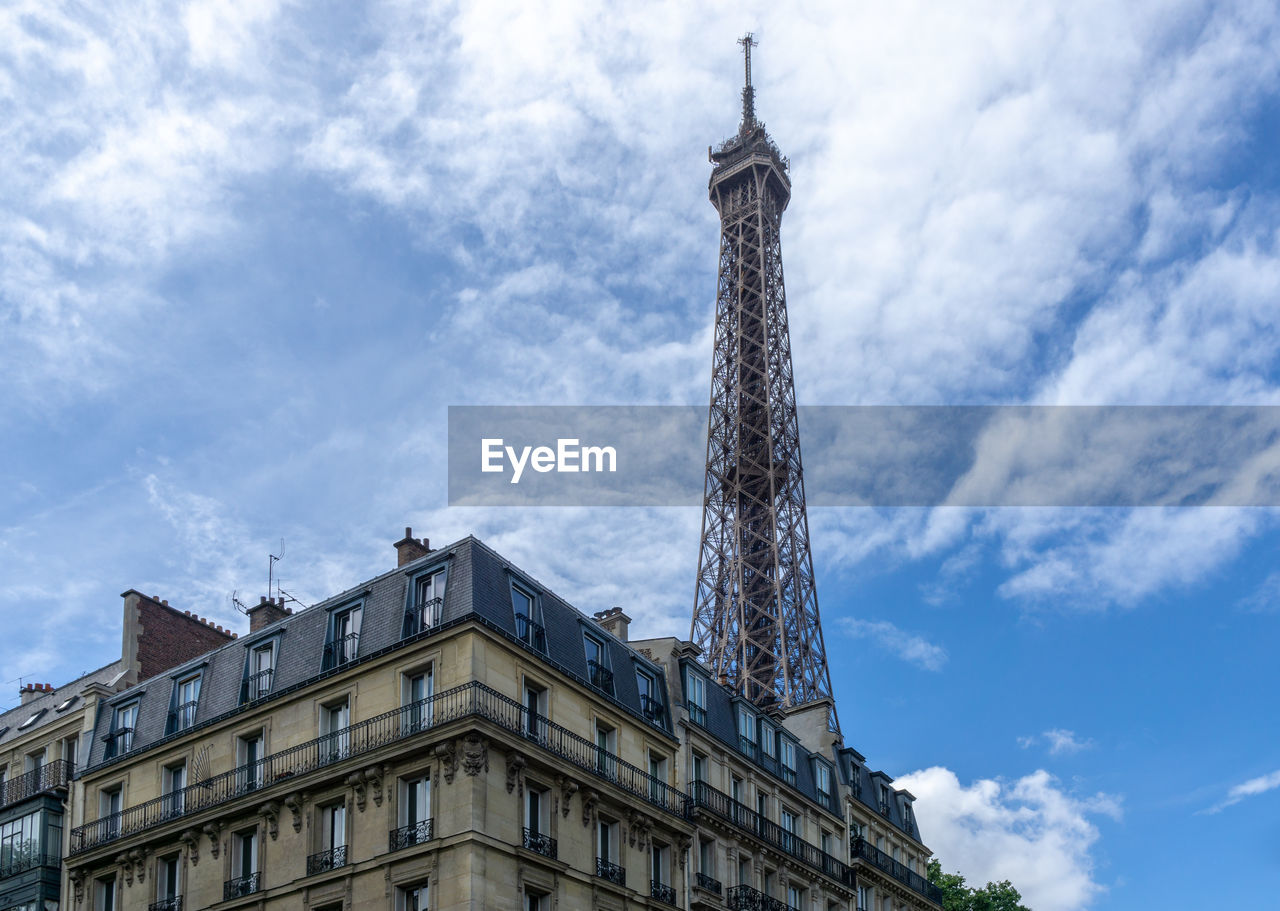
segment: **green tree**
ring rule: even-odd
[[[941,890],[943,911],[1032,911],[1021,903],[1021,895],[1008,879],[997,883],[988,882],[983,888],[976,889],[967,885],[963,876],[958,873],[944,873],[938,859],[932,859],[928,866],[928,879]]]

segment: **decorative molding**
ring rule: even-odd
[[[562,804],[561,812],[563,817],[567,818],[570,812],[572,798],[578,791],[580,786],[576,781],[570,778],[561,776],[558,782],[560,786],[560,793]]]
[[[138,882],[141,884],[145,882],[147,854],[143,850],[135,849],[130,852],[130,858],[133,863]]]
[[[133,872],[132,861],[127,853],[122,853],[115,858],[115,863],[120,866],[127,886],[131,888],[133,881]]]
[[[523,797],[524,784],[523,771],[527,764],[526,758],[518,752],[508,753],[506,765],[506,792],[510,793],[518,787],[518,796]]]
[[[464,772],[471,778],[483,771],[487,772],[489,768],[487,740],[474,731],[468,733],[463,739],[461,748],[462,756],[461,761]]]
[[[348,786],[352,788],[354,792],[356,807],[361,812],[365,811],[366,803],[366,790],[364,774],[360,771],[355,771],[349,775],[346,782]]]
[[[302,823],[302,814],[303,794],[300,792],[295,792],[284,797],[283,802],[284,806],[291,811],[292,818],[291,822],[295,833],[301,832]]]
[[[386,775],[386,767],[382,765],[377,766],[371,766],[364,771],[364,776],[372,790],[372,795],[376,806],[381,807],[383,800],[383,786]],[[388,797],[390,790],[390,784],[387,787]]]
[[[187,829],[180,834],[179,839],[187,849],[189,858],[193,866],[198,865],[199,857],[199,835],[201,834],[194,829]]]
[[[84,895],[84,889],[85,875],[83,870],[74,870],[69,875],[69,880],[73,887],[74,897],[75,904],[78,904],[83,901]]]
[[[457,770],[457,757],[454,745],[450,740],[436,745],[434,752],[441,763],[443,778],[447,784],[452,784]]]
[[[220,825],[213,823],[206,823],[203,828],[203,832],[208,836],[210,843],[210,854],[215,860],[219,857],[220,847]]]
[[[582,819],[584,827],[590,826],[596,806],[599,800],[599,793],[594,790],[589,790],[584,795],[582,800],[583,808],[583,815]]]
[[[279,827],[278,820],[280,809],[280,804],[275,801],[270,801],[262,805],[258,810],[258,815],[266,822],[269,835],[272,840],[277,840],[279,832]]]

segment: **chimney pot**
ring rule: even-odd
[[[405,527],[405,538],[393,544],[397,551],[397,566],[403,566],[420,558],[430,553],[429,540],[425,537],[419,540],[412,537],[412,527]]]
[[[260,604],[265,604],[268,600],[267,596],[260,596]]]

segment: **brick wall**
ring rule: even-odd
[[[161,673],[184,662],[228,643],[236,638],[236,634],[189,612],[175,609],[165,602],[132,590],[124,593],[126,605],[125,628],[125,644],[126,659],[131,657],[140,681]]]

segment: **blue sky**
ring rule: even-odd
[[[783,235],[798,396],[802,404],[1276,404],[1280,397],[1280,164],[1280,14],[1271,2],[865,4],[335,3],[236,2],[52,4],[19,0],[0,11],[0,462],[0,681],[60,682],[108,660],[118,646],[119,592],[134,586],[236,627],[229,593],[264,594],[267,554],[285,538],[284,587],[308,604],[386,568],[404,525],[440,541],[475,532],[587,611],[624,604],[639,634],[688,634],[699,518],[695,510],[446,509],[445,410],[449,404],[703,403],[707,396],[717,223],[706,195],[706,148],[737,128],[740,33],[757,32],[757,109],[792,164],[794,192]],[[811,518],[822,611],[846,739],[916,792],[926,841],[973,880],[1011,877],[1038,911],[1267,904],[1280,860],[1280,767],[1274,651],[1280,617],[1277,519],[1271,510],[815,510]],[[1205,854],[1232,861],[1213,871],[1186,861]]]

